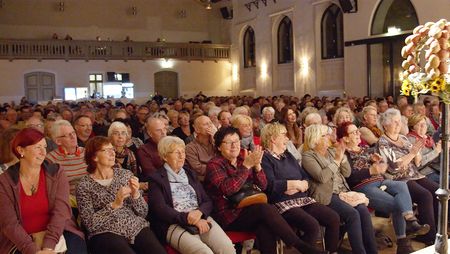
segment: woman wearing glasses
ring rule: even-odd
[[[336,211],[345,225],[345,229],[348,234],[351,247],[353,253],[377,253],[376,242],[370,214],[367,208],[364,204],[368,200],[364,198],[357,198],[357,195],[349,196],[348,191],[350,190],[345,178],[351,175],[351,167],[344,153],[345,149],[341,142],[337,142],[335,148],[331,147],[331,142],[330,137],[333,131],[328,127],[321,124],[315,124],[305,128],[305,149],[302,155],[302,163],[303,167],[309,174],[311,178],[310,185],[310,195],[317,201],[324,205],[326,205]]]
[[[99,136],[90,139],[86,145],[85,159],[88,166],[87,170],[89,175],[83,177],[78,186],[76,194],[82,224],[87,230],[91,253],[138,253],[165,253],[164,249],[150,229],[149,223],[146,219],[148,208],[139,190],[139,183],[137,178],[133,176],[132,172],[115,167],[115,155],[114,148],[108,138]]]
[[[207,165],[206,174],[204,185],[209,195],[213,201],[215,207],[213,217],[225,230],[240,231],[248,231],[255,232],[256,236],[259,241],[259,249],[262,254],[276,254],[276,242],[277,238],[281,238],[287,245],[292,246],[304,253],[323,253],[316,248],[304,242],[297,236],[289,225],[272,205],[264,203],[260,204],[255,204],[242,208],[236,208],[234,204],[226,198],[240,191],[244,184],[252,184],[258,186],[261,190],[265,190],[267,186],[267,182],[265,174],[261,166],[261,162],[263,154],[261,147],[255,145],[254,152],[248,152],[245,149],[244,156],[240,156],[241,143],[239,130],[232,127],[226,127],[218,130],[214,136],[215,145],[218,155],[212,159]]]
[[[179,252],[184,254],[205,253],[226,253],[232,254],[236,252],[231,241],[217,223],[209,216],[213,208],[211,199],[208,197],[193,171],[185,165],[185,142],[178,137],[168,136],[160,140],[158,144],[158,151],[160,156],[165,162],[164,166],[150,176],[149,203],[150,215],[153,229],[162,242],[166,242]]]
[[[392,220],[397,240],[397,253],[409,253],[413,252],[410,242],[406,235],[421,235],[425,234],[430,230],[430,226],[426,224],[420,225],[414,215],[412,208],[412,203],[408,188],[405,182],[386,179],[383,176],[387,168],[387,164],[382,162],[381,155],[375,152],[376,148],[371,148],[366,145],[359,145],[361,141],[361,135],[357,127],[351,122],[345,122],[337,127],[337,138],[344,143],[348,160],[352,168],[352,173],[347,179],[350,189],[364,193],[369,199],[369,206],[373,209],[388,214],[392,214]]]

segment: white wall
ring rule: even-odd
[[[195,0],[135,0],[131,1],[117,0],[64,0],[60,1],[46,0],[10,0],[3,1],[4,5],[0,10],[0,38],[43,39],[50,39],[55,32],[62,38],[67,34],[78,40],[92,40],[99,36],[105,40],[109,38],[116,41],[123,41],[128,34],[133,41],[154,41],[158,38],[163,38],[171,42],[179,42],[211,40],[215,43],[229,43],[229,22],[223,19],[217,6],[211,10],[207,10]],[[131,7],[135,5],[137,12],[135,16],[131,14]],[[59,11],[59,2],[64,2],[64,11]]]
[[[0,102],[4,102],[12,100],[18,101],[24,94],[24,75],[29,72],[40,71],[55,73],[56,95],[63,97],[63,91],[64,87],[88,87],[88,75],[91,73],[103,73],[105,80],[107,71],[130,73],[131,82],[135,84],[135,97],[139,100],[143,100],[151,95],[154,90],[154,73],[163,70],[160,65],[160,61],[130,61],[126,62],[122,61],[91,61],[87,62],[83,61],[72,61],[66,62],[62,60],[50,60],[39,62],[35,60],[16,60],[11,62],[6,60],[0,60],[0,75],[3,81],[0,85]],[[180,95],[190,97],[196,94],[201,90],[205,95],[219,95],[224,96],[231,95],[231,65],[228,61],[210,62],[197,62],[174,61],[174,66],[171,70],[178,73]]]

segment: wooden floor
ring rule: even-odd
[[[390,236],[394,243],[394,246],[391,248],[387,248],[379,251],[378,254],[396,254],[395,236],[392,225],[390,219],[381,218],[377,217],[373,217],[372,219],[375,229],[380,229],[384,233]],[[426,247],[423,243],[412,241],[412,246],[415,251],[422,250],[424,251],[419,253],[421,254],[430,253],[434,253],[432,248],[429,252],[428,249],[423,249]],[[339,254],[348,254],[352,253],[348,240],[349,239],[345,239],[339,250]],[[284,254],[299,254],[299,252],[293,248],[284,248]],[[306,252],[302,254],[307,254]]]

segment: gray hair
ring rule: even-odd
[[[385,111],[385,112],[381,114],[380,118],[380,122],[381,126],[390,125],[393,117],[397,116],[401,117],[401,114],[399,110],[394,108],[390,108]]]
[[[60,130],[61,126],[69,126],[73,128],[72,124],[69,121],[65,120],[56,120],[51,126],[49,130],[50,137],[54,140],[58,137],[60,136]]]
[[[128,135],[128,130],[125,124],[121,122],[116,121],[110,124],[112,125],[109,126],[108,133],[108,137],[111,137],[114,131],[118,129],[124,129],[127,133],[127,137]]]
[[[305,130],[305,137],[304,139],[306,146],[310,148],[310,149],[314,149],[323,135],[327,133],[329,128],[328,126],[321,124],[315,124],[308,126]]]
[[[322,123],[322,118],[320,114],[315,112],[311,112],[313,113],[310,113],[305,117],[303,125],[306,127],[312,124],[310,123],[314,121],[312,120],[319,120],[320,123]]]
[[[273,107],[269,106],[265,107],[264,107],[262,111],[262,115],[263,114],[267,112],[272,113],[270,114],[275,114],[275,111]]]
[[[172,152],[178,147],[182,147],[183,149],[185,148],[185,144],[184,141],[179,138],[175,136],[167,136],[163,138],[158,142],[158,152],[161,158],[165,158],[168,153]]]
[[[216,106],[212,106],[209,110],[208,112],[208,116],[214,115],[219,116],[217,115],[221,112],[221,108]]]

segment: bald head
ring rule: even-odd
[[[163,121],[158,118],[153,117],[149,117],[146,121],[145,126],[147,133],[152,140],[157,144],[163,137],[167,136],[167,129]]]
[[[194,122],[194,129],[196,134],[199,135],[210,135],[211,131],[214,127],[214,126],[210,118],[204,115],[197,117]]]

